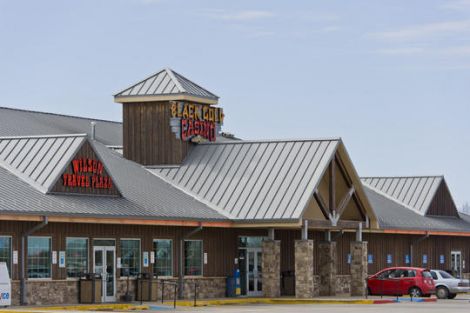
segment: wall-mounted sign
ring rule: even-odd
[[[63,187],[77,187],[97,189],[110,189],[113,187],[113,183],[111,177],[104,175],[104,168],[102,162],[98,160],[86,158],[81,158],[79,159],[74,159],[71,163],[73,173],[65,173],[62,175],[63,183]]]
[[[53,265],[57,264],[57,251],[52,251],[52,264],[55,264]]]
[[[186,141],[193,141],[197,142],[205,140],[212,141],[216,141],[216,134],[219,132],[224,119],[223,109],[199,104],[171,101],[171,115],[170,124],[172,131],[176,134],[177,138]]]
[[[352,257],[350,253],[348,253],[347,256],[347,264],[351,264],[352,262]]]
[[[373,264],[373,255],[372,254],[368,254],[368,264]]]
[[[386,257],[387,264],[392,264],[392,255],[391,254],[387,254],[387,259]]]
[[[13,264],[16,264],[14,265],[18,264],[18,252],[19,251],[15,250],[13,252]]]
[[[155,251],[151,251],[150,254],[150,263],[153,264],[155,263]]]
[[[64,251],[59,251],[59,267],[61,268],[65,268],[65,262],[66,252]]]
[[[405,257],[405,264],[410,264],[410,255],[406,254]]]
[[[149,253],[148,251],[144,251],[143,254],[143,267],[148,267],[149,265]]]
[[[445,264],[445,256],[444,255],[440,255],[439,259],[439,263],[441,264]]]
[[[423,264],[427,264],[428,262],[428,258],[427,254],[423,254],[422,258],[422,262]]]

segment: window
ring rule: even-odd
[[[439,272],[443,279],[454,279],[454,277],[448,273],[444,271],[439,271]]]
[[[12,250],[11,243],[11,237],[0,237],[0,262],[7,262],[7,267],[11,278],[11,263],[12,255],[11,248]]]
[[[422,277],[427,278],[432,278],[432,276],[430,272],[428,271],[423,271],[422,273]]]
[[[438,277],[435,271],[431,271],[431,275],[434,280],[438,280]]]
[[[154,241],[155,262],[154,265],[154,273],[158,276],[173,276],[172,265],[172,240],[166,240],[158,239]]]
[[[185,258],[184,267],[184,275],[189,276],[198,276],[202,275],[202,257],[203,259],[202,240],[191,240],[184,242],[184,254]]]
[[[28,237],[27,252],[28,278],[51,278],[51,237]]]
[[[72,278],[76,277],[80,277],[80,274],[88,272],[88,239],[84,238],[66,238],[66,265],[67,277]]]
[[[137,276],[140,272],[140,240],[136,239],[122,239],[121,242],[121,276]]]

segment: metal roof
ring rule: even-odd
[[[363,184],[386,197],[421,215],[425,215],[434,196],[443,178],[442,176],[412,176],[408,177],[365,177],[361,178]]]
[[[118,122],[58,114],[24,110],[2,107],[0,107],[0,136],[18,136],[72,134],[90,134],[91,130],[90,122],[95,122],[96,126],[95,139],[107,145],[122,145],[122,124]]]
[[[328,165],[332,159],[341,141],[337,139],[322,139],[320,140],[249,141],[236,141],[219,143],[201,144],[194,147],[188,157],[181,166],[171,167],[158,167],[148,168],[151,172],[176,186],[212,208],[236,220],[276,220],[299,219],[311,198],[313,193]]]
[[[118,103],[127,98],[145,97],[157,100],[157,97],[164,96],[185,95],[208,100],[212,100],[212,103],[217,103],[219,97],[188,79],[180,74],[168,68],[166,68],[128,88],[120,92],[115,95],[115,99]]]
[[[96,141],[90,140],[89,142],[99,158],[103,161],[115,184],[123,197],[113,197],[51,194],[46,194],[25,181],[19,173],[0,167],[0,213],[75,216],[106,217],[187,220],[203,221],[210,220],[228,220],[225,216],[220,214],[159,178],[153,175],[140,165],[125,159],[119,154],[111,150],[104,145]],[[24,144],[25,150],[31,144],[31,140]],[[46,141],[53,145],[52,139],[44,137]],[[84,137],[75,136],[85,141]],[[18,139],[18,146],[22,139]],[[54,173],[60,169],[59,165]]]
[[[20,137],[0,137],[0,166],[6,169],[38,190],[44,193],[48,192],[58,177],[64,170],[79,148],[85,140],[85,135],[60,135],[56,136],[42,136]]]
[[[416,230],[439,231],[466,232],[470,232],[470,218],[463,218],[440,216],[423,216],[415,211],[408,208],[375,189],[365,185],[364,189],[369,200],[375,211],[379,221],[380,228],[389,229]],[[460,217],[464,217],[461,213]]]

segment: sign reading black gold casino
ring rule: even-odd
[[[178,138],[184,141],[190,141],[197,142],[206,140],[214,142],[216,139],[216,134],[219,132],[224,119],[223,109],[199,104],[173,101],[170,103],[171,107],[171,113],[170,126]]]

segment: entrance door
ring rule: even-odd
[[[452,271],[454,276],[458,278],[461,278],[462,274],[462,260],[461,251],[452,251],[451,254],[451,269]]]
[[[247,265],[246,272],[247,277],[246,281],[247,285],[246,288],[248,296],[262,296],[262,250],[258,248],[247,248],[246,252],[247,252],[246,256],[247,258],[246,267]]]
[[[115,302],[116,300],[115,291],[116,287],[115,280],[116,275],[115,262],[115,247],[111,246],[94,246],[94,273],[101,274],[102,278],[102,302]]]

